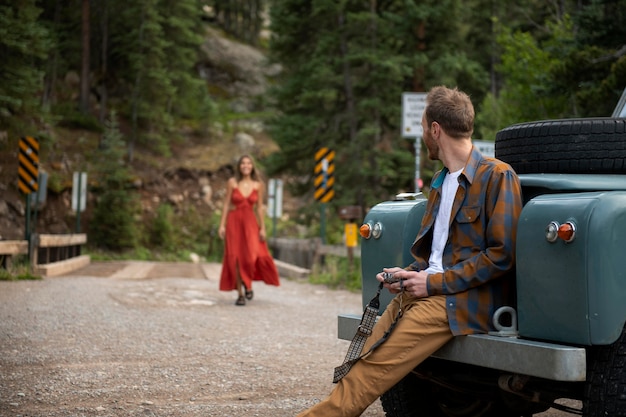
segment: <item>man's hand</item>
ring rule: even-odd
[[[428,297],[427,286],[427,278],[428,274],[424,271],[415,271],[407,270],[397,267],[393,267],[391,268],[384,268],[383,272],[376,274],[376,279],[380,282],[384,282],[384,278],[383,273],[389,273],[399,280],[398,282],[390,283],[384,283],[384,287],[388,289],[391,293],[396,294],[403,291],[413,296],[420,298]]]

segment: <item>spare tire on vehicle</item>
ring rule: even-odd
[[[496,158],[509,163],[518,174],[547,173],[580,174],[626,174],[626,118],[581,118],[576,119],[548,120],[515,124],[500,131],[496,134],[495,149]]]

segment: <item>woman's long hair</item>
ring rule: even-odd
[[[242,176],[240,168],[242,161],[247,158],[251,161],[252,165],[252,170],[250,176],[252,180],[256,181],[260,181],[260,176],[257,174],[255,161],[254,160],[250,155],[243,155],[238,159],[235,174],[235,178],[237,182],[241,182]]]

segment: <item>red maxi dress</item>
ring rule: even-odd
[[[269,285],[279,286],[279,276],[275,265],[265,242],[260,239],[259,228],[253,206],[258,202],[258,192],[254,189],[246,199],[238,188],[234,188],[230,199],[235,208],[227,213],[224,255],[219,288],[222,291],[236,290],[237,268],[246,288],[251,289],[251,281],[263,281]]]

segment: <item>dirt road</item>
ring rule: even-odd
[[[292,416],[318,401],[331,390],[332,369],[344,358],[348,343],[336,338],[336,317],[339,312],[361,312],[361,294],[330,290],[324,287],[283,279],[281,287],[254,285],[255,297],[244,307],[234,306],[235,294],[217,291],[220,264],[94,263],[70,276],[49,278],[40,281],[0,282],[0,416],[58,417],[63,416],[164,416],[275,417]],[[362,416],[383,417],[381,404],[377,401]],[[564,413],[548,412],[541,416],[560,417]]]

